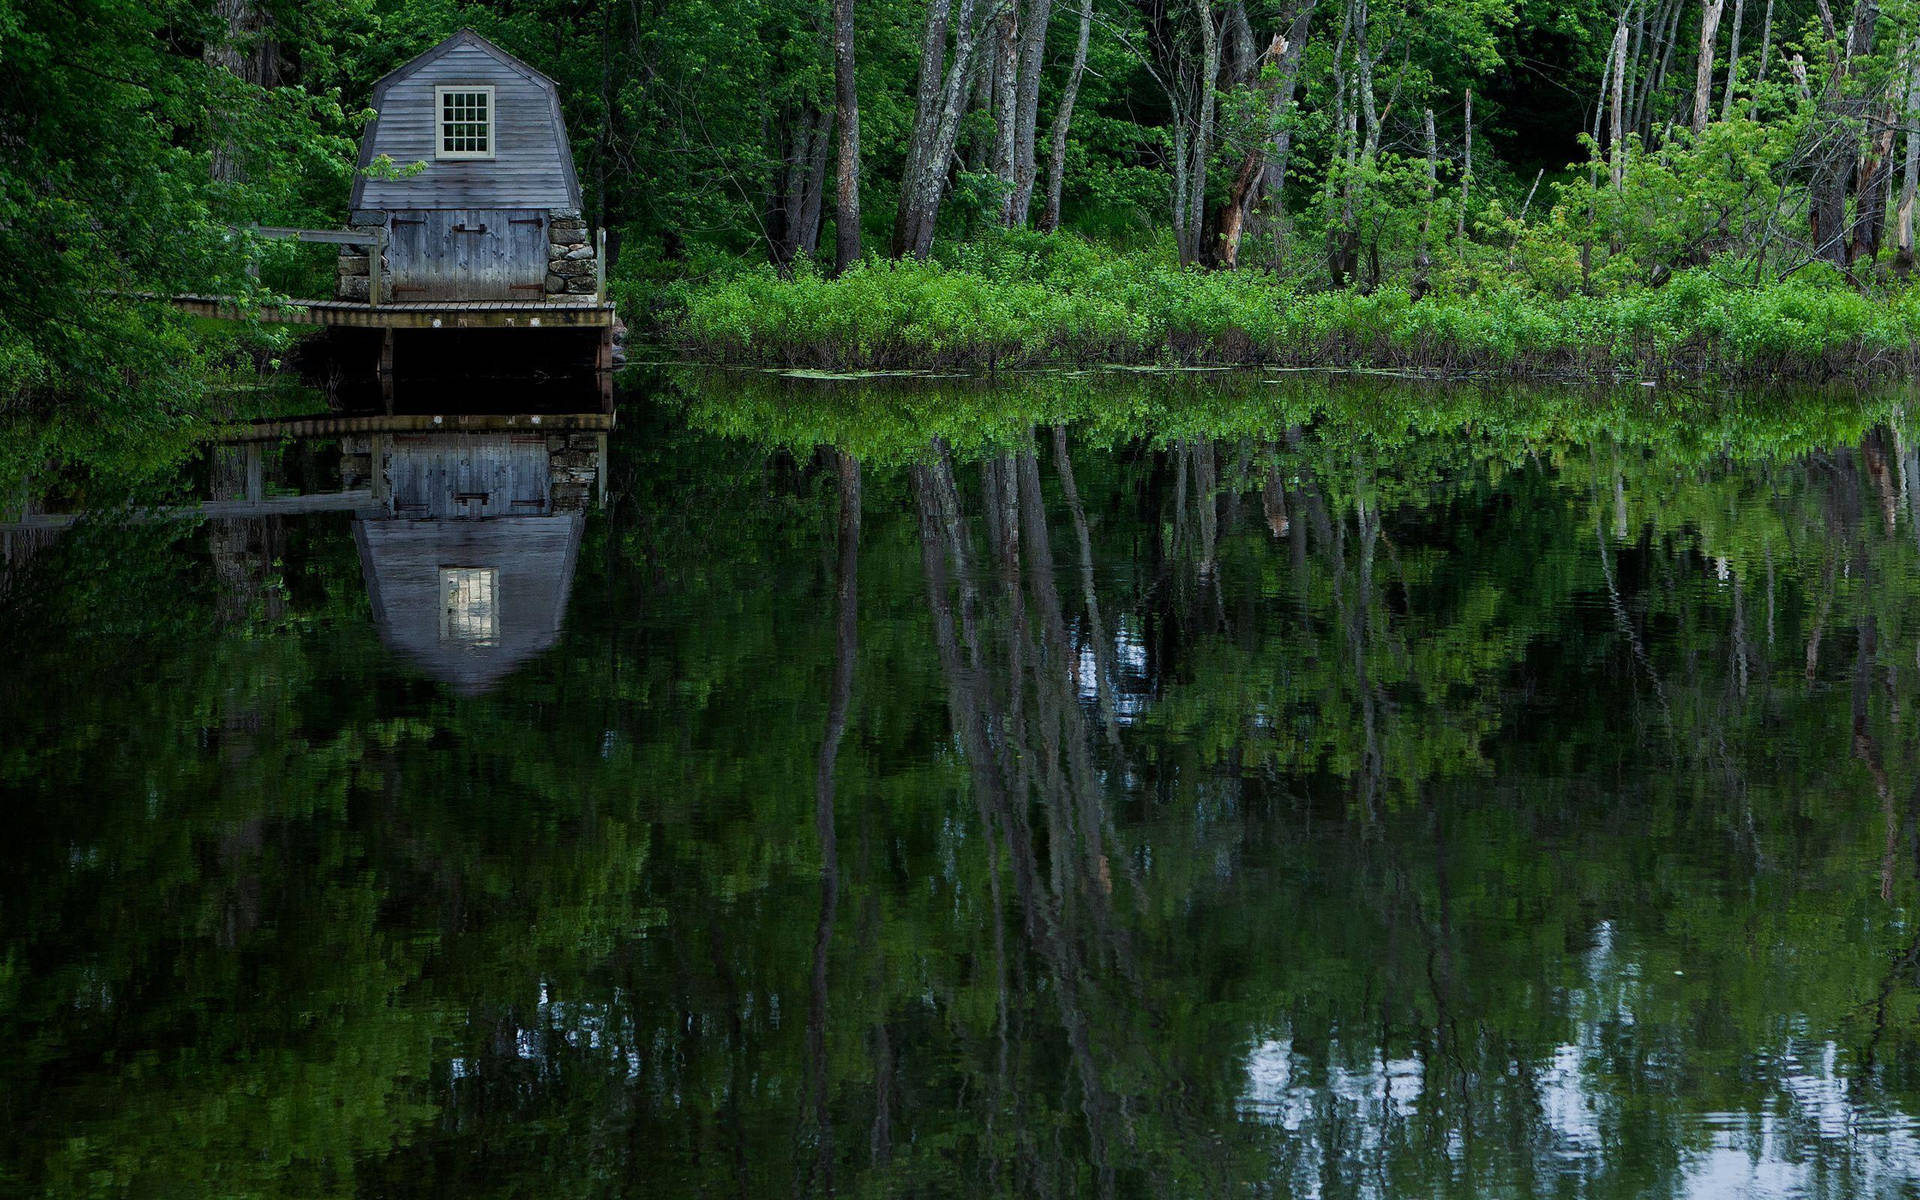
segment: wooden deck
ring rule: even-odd
[[[615,305],[592,296],[558,296],[544,301],[492,300],[369,303],[362,301],[298,299],[246,313],[227,296],[177,295],[171,298],[176,306],[194,315],[218,319],[255,319],[275,323],[390,329],[486,328],[491,329],[609,329],[615,322]]]
[[[615,426],[614,413],[497,414],[421,414],[342,416],[329,415],[267,421],[223,427],[215,439],[225,444],[358,435],[416,433],[533,433],[610,432]]]

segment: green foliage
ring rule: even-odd
[[[1793,378],[1896,371],[1914,363],[1920,330],[1920,294],[1871,299],[1810,271],[1760,287],[1743,286],[1708,268],[1682,271],[1662,288],[1620,288],[1601,295],[1539,291],[1518,274],[1502,287],[1448,275],[1442,289],[1415,303],[1405,292],[1309,292],[1262,273],[1184,271],[1157,255],[1118,255],[1073,236],[1016,235],[967,246],[940,262],[868,262],[831,281],[807,270],[785,280],[764,267],[674,291],[669,336],[711,360],[827,369],[985,367],[1054,363],[1241,364],[1611,376],[1677,372]],[[1514,253],[1538,264],[1541,251],[1531,245]]]

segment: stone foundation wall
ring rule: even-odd
[[[591,233],[583,219],[576,214],[554,212],[549,224],[549,260],[545,288],[546,294],[591,295],[597,291],[597,277],[596,250]]]
[[[549,296],[591,296],[597,292],[597,252],[593,235],[583,218],[576,211],[554,210],[549,213],[547,270],[543,290]],[[338,259],[336,299],[366,302],[370,294],[370,246],[342,246]],[[388,213],[361,209],[352,213],[351,230],[369,234],[386,227]],[[390,259],[382,257],[382,281],[391,281]]]
[[[591,432],[573,432],[564,434],[549,434],[547,440],[550,470],[552,510],[557,513],[585,511],[596,487],[598,468],[598,435]]]

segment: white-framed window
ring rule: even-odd
[[[498,587],[497,568],[441,566],[440,570],[441,614],[440,630],[442,640],[485,646],[495,644],[499,636]]]
[[[495,157],[495,89],[487,85],[450,85],[435,87],[437,123],[436,157],[440,159],[491,159]]]

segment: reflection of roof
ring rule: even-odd
[[[415,661],[428,675],[465,693],[483,692],[557,640],[565,614],[584,518],[573,514],[466,520],[355,520],[355,537],[376,623],[384,643]],[[459,589],[465,609],[449,621],[447,587]],[[485,573],[484,615],[479,615],[470,587]]]

